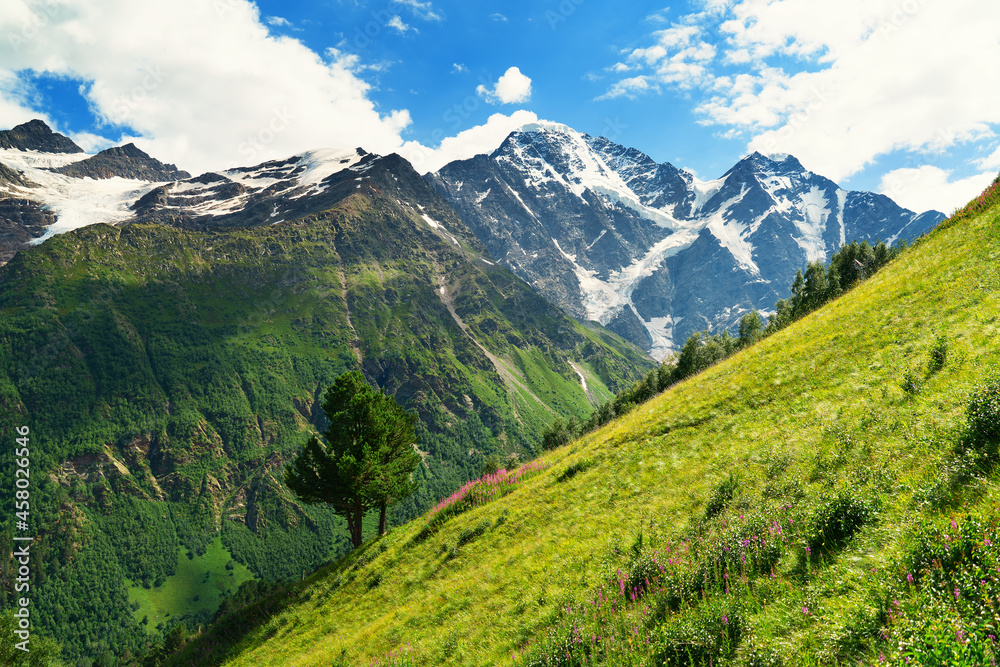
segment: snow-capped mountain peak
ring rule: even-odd
[[[334,176],[346,170],[352,170],[362,174],[369,164],[380,156],[356,149],[323,149],[310,151],[282,160],[268,161],[257,165],[212,172],[162,185],[135,202],[132,208],[138,215],[146,217],[175,212],[194,217],[221,218],[250,211],[255,216],[266,210],[265,218],[273,224],[284,220],[283,211],[295,209],[297,200],[324,194]]]
[[[599,321],[663,358],[692,332],[707,328],[732,327],[750,309],[769,310],[788,288],[795,272],[810,261],[825,259],[845,242],[917,236],[944,216],[934,211],[918,215],[900,208],[883,196],[849,192],[807,169],[793,156],[749,153],[718,179],[704,181],[668,163],[658,164],[641,151],[553,123],[533,123],[513,132],[493,154],[453,163],[427,177],[459,211],[491,252],[548,298],[575,315]]]

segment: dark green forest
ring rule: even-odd
[[[584,393],[568,359],[587,365],[591,383],[607,396],[631,384],[652,366],[648,358],[612,334],[568,319],[507,271],[479,260],[476,248],[448,244],[391,199],[355,197],[289,225],[195,231],[156,224],[96,225],[56,237],[0,266],[0,450],[10,452],[15,427],[31,427],[31,530],[36,536],[31,599],[37,610],[37,632],[62,644],[65,659],[84,665],[106,652],[137,657],[182,622],[193,630],[210,616],[174,614],[160,629],[140,623],[126,586],[156,589],[174,576],[178,558],[199,556],[218,534],[231,557],[267,583],[296,578],[349,550],[344,521],[327,508],[302,506],[282,483],[281,469],[310,436],[326,427],[316,401],[339,374],[356,369],[417,415],[418,491],[390,511],[390,526],[412,518],[480,473],[487,458],[526,459],[537,453],[542,430],[555,418],[585,418],[597,399]],[[0,563],[0,607],[11,606],[13,565]],[[0,461],[0,481],[9,488],[14,474],[10,455]],[[442,279],[448,286],[461,328],[438,293]],[[12,516],[12,498],[4,497],[1,511]]]

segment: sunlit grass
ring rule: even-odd
[[[509,493],[450,517],[421,540],[426,519],[401,527],[358,556],[308,579],[306,597],[246,636],[236,665],[296,665],[365,664],[408,646],[407,659],[418,665],[567,664],[632,664],[837,664],[900,658],[899,642],[953,632],[964,612],[951,606],[938,624],[920,625],[921,611],[938,604],[931,589],[909,588],[899,571],[918,543],[954,514],[984,527],[967,540],[990,539],[994,477],[963,477],[954,454],[970,393],[1000,364],[1000,225],[996,209],[940,229],[857,289],[775,335],[657,397],[604,428],[541,458],[546,467]],[[706,505],[733,474],[740,484],[714,515],[706,517]],[[932,371],[931,352],[942,336],[947,342],[947,362]],[[558,659],[560,642],[593,648]],[[919,392],[903,388],[906,374],[921,378]],[[941,486],[943,474],[958,481],[954,488]],[[992,547],[978,548],[987,560],[995,557]],[[960,566],[946,576],[965,576]]]

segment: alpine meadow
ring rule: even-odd
[[[1000,529],[1000,495],[996,471],[1000,406],[1000,184],[995,185],[872,277],[833,302],[641,405],[597,431],[543,455],[526,475],[484,478],[445,504],[296,583],[277,588],[230,611],[177,654],[176,664],[277,665],[493,665],[794,665],[859,664],[984,665],[995,659]]]

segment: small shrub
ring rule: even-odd
[[[805,561],[822,553],[828,553],[841,547],[872,519],[877,509],[875,502],[856,495],[847,490],[841,490],[837,495],[822,499],[816,509],[806,533],[806,552],[803,556]]]
[[[484,520],[475,526],[467,528],[461,531],[458,537],[457,543],[457,547],[460,547],[472,541],[486,532],[490,528],[491,524],[489,520]]]
[[[912,396],[920,393],[922,386],[922,379],[915,373],[911,371],[907,371],[905,374],[903,379],[900,384],[901,389],[908,395]]]
[[[500,459],[496,454],[491,454],[484,463],[481,473],[481,477],[483,477],[496,474],[502,467]]]
[[[576,475],[589,469],[594,465],[594,461],[591,459],[582,459],[571,464],[556,479],[557,482],[563,482],[572,478]]]
[[[697,607],[694,612],[673,618],[660,629],[661,634],[651,664],[678,667],[724,664],[733,657],[747,630],[747,625],[739,608],[735,606],[712,601]]]
[[[966,412],[967,432],[967,446],[980,456],[985,458],[987,463],[991,464],[995,462],[1000,444],[1000,377],[996,377],[973,392],[970,397]]]
[[[979,472],[974,452],[961,452],[943,461],[937,473],[928,485],[918,490],[914,496],[914,500],[919,504],[924,504],[933,509],[938,510],[955,505],[964,496],[963,491],[980,480]]]
[[[929,356],[928,367],[928,373],[933,374],[941,370],[946,363],[948,350],[948,342],[946,337],[942,335],[938,335],[935,340],[935,344],[931,349]]]
[[[792,458],[788,453],[782,452],[771,452],[764,459],[763,464],[765,467],[765,473],[768,479],[772,480],[783,474],[789,467],[792,462]]]
[[[885,612],[862,607],[853,610],[850,614],[846,623],[833,641],[833,651],[838,664],[847,664],[852,657],[866,653],[870,648],[882,639],[882,629],[886,622]]]
[[[732,499],[740,485],[740,480],[739,476],[730,473],[727,479],[723,480],[716,488],[705,509],[705,520],[711,519],[723,511]]]
[[[894,613],[890,643],[896,647],[890,657],[895,664],[976,666],[994,664],[997,657],[996,630],[1000,621],[995,601],[1000,595],[1000,582],[994,574],[1000,566],[1000,558],[994,545],[1000,542],[1000,523],[995,508],[992,515],[958,515],[924,523],[915,529],[901,571],[906,577],[906,587],[899,601],[893,601]]]

